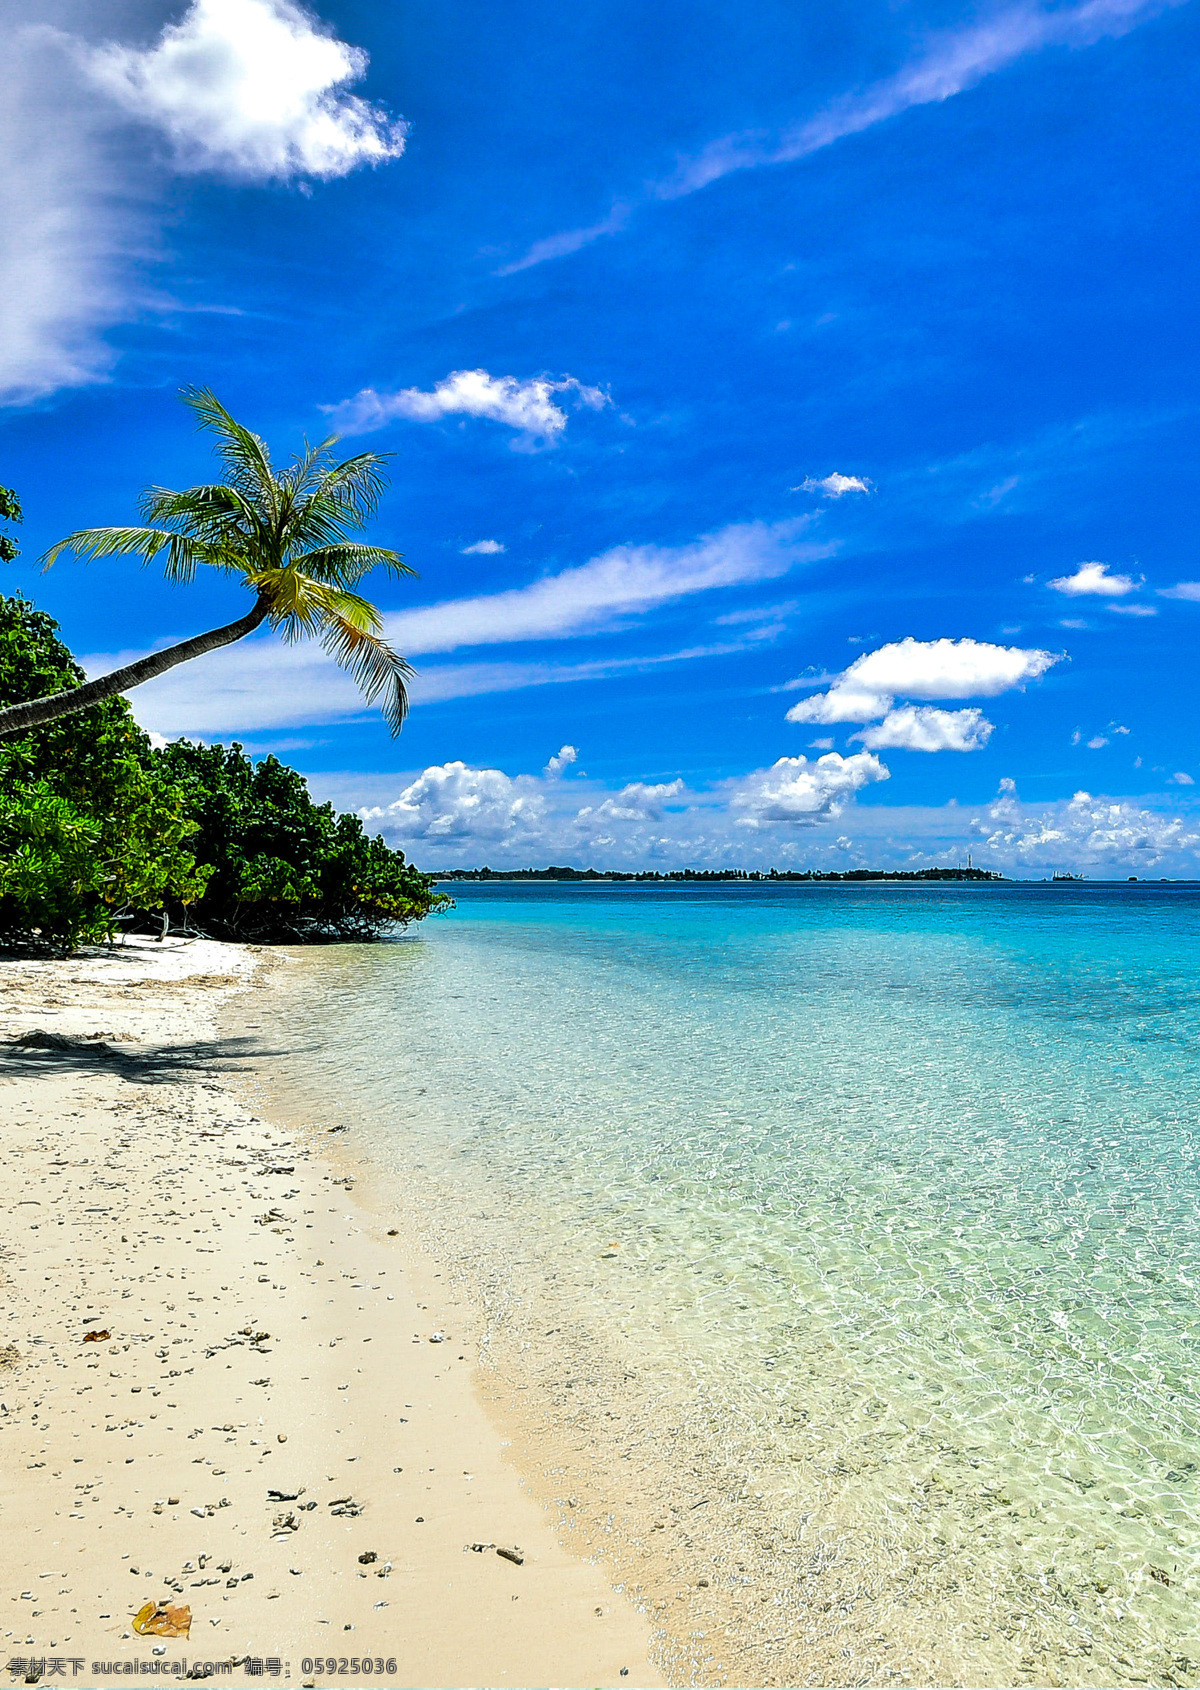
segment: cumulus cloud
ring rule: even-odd
[[[1191,858],[1200,844],[1200,832],[1182,818],[1148,810],[1133,801],[1098,798],[1079,790],[1068,802],[1031,807],[1021,804],[1012,781],[1006,781],[996,800],[970,823],[970,831],[983,843],[997,865],[1018,872],[1023,869],[1044,872],[1057,866],[1084,872],[1121,874],[1130,869],[1140,872]]]
[[[612,548],[588,562],[517,589],[445,602],[387,618],[387,636],[402,650],[411,654],[442,652],[465,646],[568,637],[622,616],[701,591],[778,577],[799,561],[828,555],[830,547],[801,542],[802,522],[771,525],[756,523],[732,525],[682,546],[624,545]]]
[[[536,832],[545,817],[545,799],[533,777],[511,777],[496,769],[474,768],[458,760],[425,769],[390,805],[363,810],[364,820],[383,823],[392,835],[408,839],[493,841]]]
[[[890,715],[896,696],[926,699],[948,699],[995,696],[1041,676],[1059,657],[1040,649],[1002,646],[970,639],[922,641],[909,637],[860,655],[835,681],[829,690],[800,701],[787,712],[788,721],[824,724],[870,721]],[[928,738],[939,732],[934,717],[959,718],[959,729],[965,733],[967,712],[925,712]],[[974,726],[975,746],[959,745],[955,749],[973,749],[986,742],[991,723],[983,733],[981,716]],[[906,731],[917,733],[918,713],[914,713]],[[892,731],[905,732],[904,724],[897,724]]]
[[[617,794],[604,800],[596,807],[588,806],[578,811],[578,820],[584,822],[590,817],[597,821],[657,820],[662,817],[666,804],[683,799],[686,787],[680,778],[671,782],[651,784],[640,782],[629,783]]]
[[[890,711],[878,724],[852,736],[870,750],[889,749],[904,749],[931,753],[946,750],[965,752],[978,750],[986,745],[995,727],[977,707],[948,712],[932,707],[907,705]]]
[[[832,751],[812,761],[803,756],[779,758],[770,768],[755,771],[731,785],[730,805],[743,826],[757,828],[769,823],[809,825],[839,816],[850,798],[868,784],[889,779],[889,770],[878,758],[866,751],[846,757]]]
[[[543,771],[544,775],[551,778],[561,775],[566,768],[576,762],[578,757],[577,748],[569,744],[564,744],[559,751],[550,757]]]
[[[851,492],[869,493],[870,485],[865,479],[834,472],[820,479],[808,477],[792,491],[819,492],[830,498],[837,499]]]
[[[1024,805],[1011,778],[1004,779],[993,803],[973,812],[955,805],[855,804],[857,792],[888,777],[887,767],[865,750],[853,757],[789,758],[704,790],[689,789],[684,782],[630,782],[618,789],[542,775],[515,775],[454,760],[398,779],[399,797],[392,798],[383,775],[312,777],[317,795],[358,809],[366,822],[397,842],[412,842],[424,867],[489,863],[494,867],[568,862],[599,867],[694,866],[793,867],[922,867],[961,861],[971,849],[976,862],[1010,874],[1041,876],[1057,869],[1123,878],[1127,873],[1196,874],[1200,829],[1197,821],[1147,808],[1139,801],[1077,793],[1071,799]]]
[[[406,125],[345,90],[364,76],[368,55],[318,27],[312,16],[286,0],[194,0],[181,21],[166,27],[155,44],[142,50],[113,43],[87,53],[86,66],[92,81],[132,116],[159,130],[171,144],[178,167],[190,171],[213,171],[255,181],[340,177],[358,166],[397,157],[404,149]]]
[[[116,358],[103,333],[114,325],[173,306],[136,278],[159,249],[165,171],[206,170],[251,181],[343,175],[355,165],[395,157],[403,146],[403,126],[345,91],[364,71],[367,57],[286,0],[198,0],[147,49],[97,40],[100,17],[112,18],[112,8],[85,7],[68,0],[9,0],[0,19],[0,54],[5,66],[4,100],[0,102],[0,228],[0,404],[26,403],[65,388],[105,380]],[[146,147],[144,134],[131,131],[131,118],[165,136],[169,149]]]
[[[568,396],[572,402],[599,410],[611,402],[605,392],[568,376],[555,379],[543,376],[522,380],[512,376],[496,377],[481,369],[453,372],[429,391],[410,387],[386,394],[366,387],[351,399],[324,408],[337,432],[350,436],[373,431],[398,418],[417,422],[437,421],[456,414],[493,420],[512,428],[529,441],[552,442],[562,436],[569,418],[556,396]]]
[[[997,695],[1041,677],[1059,658],[1054,654],[1040,649],[1002,646],[967,638],[920,642],[910,636],[902,641],[887,644],[857,658],[845,674],[870,691],[930,699],[949,699]]]
[[[1111,573],[1105,563],[1093,561],[1081,564],[1074,574],[1051,579],[1048,584],[1055,591],[1071,596],[1097,596],[1113,598],[1122,597],[1137,590],[1139,583],[1129,576]]]
[[[556,772],[511,776],[500,770],[454,761],[428,768],[410,778],[394,801],[361,806],[362,819],[396,841],[419,841],[422,862],[530,863],[535,861],[625,863],[661,860],[671,863],[728,861],[747,848],[793,856],[798,825],[810,840],[820,840],[819,826],[840,815],[864,785],[889,778],[887,768],[867,752],[850,757],[787,758],[706,791],[691,791],[682,779],[658,782],[632,781],[615,791],[562,783]],[[342,779],[335,795],[341,803],[351,794]],[[826,839],[816,849],[834,848]]]
[[[887,714],[893,701],[890,697],[851,683],[848,677],[825,693],[817,693],[791,707],[786,714],[786,721],[797,723],[803,722],[824,725],[853,722],[864,722]]]
[[[506,549],[504,544],[494,539],[483,539],[461,549],[461,555],[492,555],[504,553]]]

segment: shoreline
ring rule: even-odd
[[[511,1460],[478,1383],[471,1321],[417,1241],[356,1200],[336,1147],[257,1113],[238,1084],[261,1030],[253,996],[285,962],[257,946],[134,942],[101,955],[0,965],[0,1089],[7,1119],[0,1284],[9,1310],[0,1361],[0,1545],[3,1661],[64,1660],[42,1671],[86,1683],[141,1670],[178,1676],[208,1661],[227,1683],[391,1682],[430,1685],[662,1685],[650,1655],[651,1625],[592,1562],[569,1552]],[[131,1619],[147,1601],[191,1607],[190,1636],[135,1635]],[[219,1035],[216,1018],[236,998],[245,1038]],[[335,1659],[336,1674],[302,1665]]]

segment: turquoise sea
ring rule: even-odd
[[[533,1386],[547,1439],[564,1426],[561,1495],[577,1487],[581,1537],[652,1594],[687,1672],[737,1683],[1188,1683],[1200,1677],[1200,1132],[1200,887],[1021,883],[1004,885],[453,886],[457,909],[394,943],[323,951],[301,960],[283,997],[291,1108],[350,1129],[346,1142],[417,1209],[480,1302],[503,1392]]]

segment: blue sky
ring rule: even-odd
[[[5,15],[14,92],[0,118],[6,248],[0,259],[0,476],[25,499],[24,557],[6,577],[52,612],[91,669],[240,613],[236,588],[217,580],[178,590],[132,564],[62,562],[42,577],[36,555],[74,526],[132,520],[141,486],[205,479],[210,460],[175,392],[205,383],[285,457],[307,432],[395,454],[375,538],[403,550],[420,579],[376,584],[392,633],[419,669],[410,721],[397,741],[320,654],[257,638],[133,694],[138,717],[152,730],[275,748],[342,806],[361,808],[420,862],[875,864],[974,859],[1016,872],[1195,874],[1200,867],[1195,643],[1200,609],[1195,206],[1200,14],[1194,0],[1040,5],[602,6],[334,3],[310,14],[279,0],[21,4]]]

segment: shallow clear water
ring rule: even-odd
[[[322,1120],[351,1121],[367,1154],[398,1171],[418,1160],[463,1213],[486,1211],[524,1239],[522,1298],[536,1310],[539,1274],[613,1342],[702,1396],[714,1440],[752,1450],[757,1488],[789,1529],[844,1533],[860,1562],[889,1557],[891,1591],[876,1600],[882,1645],[890,1605],[919,1617],[954,1602],[958,1668],[990,1683],[1021,1671],[1048,1682],[1185,1681],[1200,1657],[1193,1599],[1200,1567],[1200,1063],[1200,889],[1164,886],[570,887],[454,887],[458,909],[394,945],[341,948],[305,959],[287,1009],[291,1094]]]

